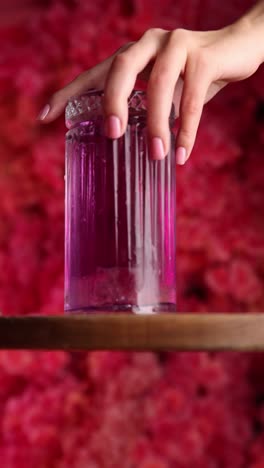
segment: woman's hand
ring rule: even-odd
[[[204,104],[229,82],[242,80],[253,74],[262,62],[264,57],[263,45],[264,29],[264,21],[258,29],[254,22],[252,12],[232,25],[217,31],[202,32],[179,29],[172,31],[157,29],[147,30],[138,42],[127,44],[110,57],[82,74],[64,88],[55,93],[38,118],[48,123],[52,121],[61,114],[70,96],[81,94],[90,88],[104,89],[105,132],[109,138],[118,138],[125,132],[128,116],[127,100],[134,87],[137,77],[147,80],[148,118],[148,129],[151,155],[155,159],[163,159],[169,150],[169,129],[168,122],[172,101],[175,105],[176,112],[180,119],[180,126],[177,138],[176,158],[179,164],[184,164],[190,155],[193,147]]]

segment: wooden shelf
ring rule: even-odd
[[[138,350],[180,350],[184,351],[203,350],[215,351],[220,350],[249,351],[264,351],[264,313],[254,314],[185,314],[181,313],[152,315],[131,315],[124,313],[109,314],[99,313],[86,315],[42,316],[10,317],[0,317],[0,349],[38,349],[49,350],[53,349],[76,350]]]

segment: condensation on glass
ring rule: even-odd
[[[161,161],[151,160],[147,142],[146,117],[147,109],[145,92],[135,90],[129,98],[129,120],[125,136],[113,141],[105,137],[102,112],[102,103],[103,93],[99,91],[91,91],[83,95],[72,99],[66,109],[66,125],[69,130],[66,136],[66,166],[65,183],[66,187],[65,210],[65,311],[95,312],[104,311],[114,312],[123,311],[138,313],[154,313],[176,311],[176,245],[175,234],[176,213],[174,137],[171,131],[171,148],[167,157]],[[173,126],[173,110],[170,117],[170,126]]]

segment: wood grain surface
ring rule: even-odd
[[[185,314],[181,313],[152,315],[132,315],[124,313],[106,314],[102,313],[83,315],[79,314],[55,316],[0,317],[0,349],[31,349],[98,350],[180,350],[184,351],[203,350],[211,350],[264,351],[264,313],[252,314]]]

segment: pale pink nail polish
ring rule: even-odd
[[[153,137],[151,141],[151,147],[150,149],[152,158],[157,160],[164,159],[165,155],[163,143],[160,137]]]
[[[181,165],[185,164],[186,160],[186,149],[183,147],[178,147],[176,151],[176,162]]]
[[[50,110],[50,105],[46,104],[48,105],[45,105],[45,106],[40,113],[37,119],[40,120],[44,120],[48,114]]]
[[[108,117],[107,116],[105,123],[105,131],[106,135],[110,138],[115,139],[119,138],[121,135],[121,126],[120,119],[117,117],[113,115],[112,115]]]

